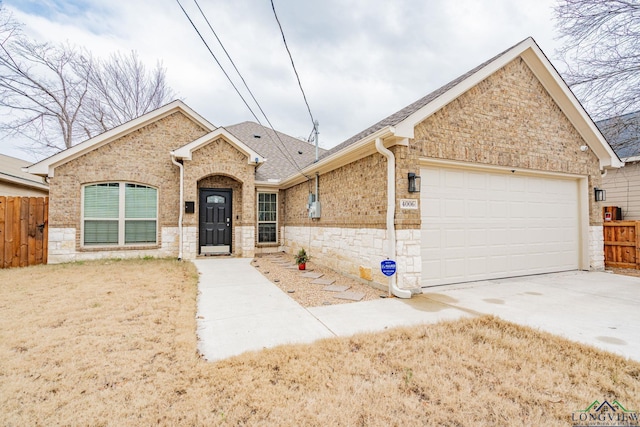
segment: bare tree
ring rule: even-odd
[[[155,69],[148,73],[145,66],[140,60],[136,52],[132,51],[129,55],[118,53],[113,54],[106,60],[94,62],[89,78],[89,93],[87,106],[84,110],[83,122],[87,128],[87,134],[105,131],[135,118],[143,114],[159,107],[171,100],[175,95],[172,89],[168,87],[165,77],[166,73],[161,64],[157,62]]]
[[[134,52],[127,56],[115,54],[106,60],[96,60],[86,50],[66,44],[56,45],[32,41],[23,34],[17,25],[0,5],[0,129],[6,135],[18,135],[31,141],[30,148],[43,154],[50,154],[70,147],[81,140],[89,138],[150,111],[171,100],[175,93],[166,85],[165,70],[158,64],[151,73],[147,73],[145,67]]]
[[[46,151],[59,150],[71,147],[74,141],[75,132],[78,128],[77,120],[88,90],[88,75],[90,68],[83,65],[92,61],[70,46],[55,47],[45,43],[39,44],[21,37],[2,46],[0,53],[0,106],[5,107],[8,112],[10,119],[2,125],[2,129],[9,133],[22,135],[30,139]]]
[[[601,119],[635,111],[640,109],[640,2],[636,0],[561,0],[555,11],[560,38],[564,45],[559,52],[565,63],[567,68],[563,75],[569,85],[583,103],[594,118]]]

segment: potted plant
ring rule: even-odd
[[[306,268],[306,263],[310,258],[306,252],[304,248],[301,248],[295,256],[294,254],[295,261],[298,266],[299,270],[305,270]]]

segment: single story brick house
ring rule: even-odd
[[[49,261],[56,262],[104,257],[170,256],[190,259],[201,255],[225,253],[249,258],[260,252],[282,250],[292,253],[304,246],[316,262],[380,286],[389,286],[396,296],[407,298],[426,286],[570,270],[603,269],[603,235],[600,203],[594,201],[594,188],[601,186],[602,172],[623,165],[534,40],[530,37],[328,151],[320,150],[317,162],[312,145],[250,122],[216,128],[181,101],[174,102],[29,167],[29,172],[48,177],[50,184]],[[388,258],[397,261],[397,274],[388,279],[380,271],[380,262]]]
[[[27,197],[44,197],[48,196],[48,185],[41,177],[24,172],[22,168],[29,166],[31,162],[23,160],[10,156],[0,154],[0,196]]]
[[[596,123],[599,128],[616,153],[625,164],[623,168],[611,170],[603,177],[602,187],[606,192],[606,199],[602,205],[607,206],[614,206],[620,208],[621,214],[619,219],[628,220],[640,220],[640,110],[620,116],[613,117]]]

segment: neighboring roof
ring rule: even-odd
[[[162,118],[166,117],[176,112],[180,111],[206,130],[210,132],[217,128],[185,104],[181,100],[176,100],[159,108],[92,138],[84,141],[72,147],[58,153],[28,167],[27,171],[33,174],[44,176],[53,176],[55,167],[81,156],[91,151]]]
[[[614,117],[596,122],[596,124],[609,143],[620,158],[626,161],[635,161],[640,160],[640,111],[634,112]]]
[[[533,39],[529,37],[424,97],[350,138],[327,152],[321,159],[329,160],[351,146],[373,142],[372,135],[382,133],[386,128],[398,138],[412,138],[415,126],[518,57],[522,58],[544,87],[599,159],[601,168],[612,167],[621,167],[623,164],[607,142],[570,89]],[[313,173],[310,168],[304,173]]]
[[[48,191],[48,186],[41,177],[22,171],[22,169],[28,166],[32,163],[13,157],[0,154],[0,181],[4,181],[13,184]]]
[[[247,156],[247,160],[248,164],[258,165],[265,161],[264,157],[234,136],[225,129],[221,127],[171,152],[175,157],[187,160],[192,160],[192,152],[222,136],[232,145]]]
[[[273,179],[279,180],[299,172],[299,170],[315,161],[315,145],[300,139],[270,129],[254,122],[248,121],[225,127],[228,131],[256,151],[262,154],[268,160],[256,170],[256,181],[266,181]],[[327,151],[319,147],[319,156]]]

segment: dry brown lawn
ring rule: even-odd
[[[196,351],[195,312],[197,274],[192,264],[169,260],[141,260],[133,261],[108,261],[0,270],[0,426],[48,425],[108,425],[119,426],[158,425],[399,425],[570,425],[572,413],[599,399],[618,400],[629,409],[640,409],[640,364],[623,358],[490,317],[485,317],[320,341],[311,345],[291,345],[250,353],[214,363],[202,361]]]

